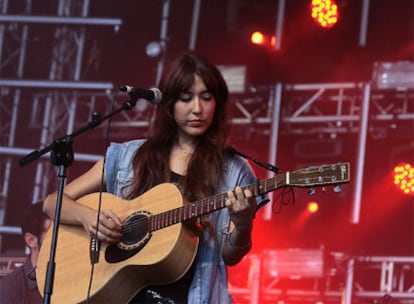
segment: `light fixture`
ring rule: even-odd
[[[154,58],[159,56],[162,52],[162,47],[160,42],[157,42],[153,41],[149,43],[148,43],[146,47],[146,54],[150,57]]]
[[[339,15],[338,11],[338,7],[334,0],[312,0],[310,5],[311,9],[311,15],[315,22],[316,22],[321,26],[325,28],[329,28],[334,26],[338,21]]]
[[[394,180],[394,184],[405,194],[409,195],[409,194],[413,195],[414,193],[414,168],[411,164],[405,163],[400,163],[400,164],[394,167],[394,172],[393,176]]]

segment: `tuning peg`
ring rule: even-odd
[[[308,192],[309,195],[314,195],[316,192],[317,191],[313,188],[310,188]]]
[[[342,192],[342,190],[341,186],[338,185],[333,188],[333,192],[337,193]]]

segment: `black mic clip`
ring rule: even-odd
[[[129,103],[130,101],[131,105],[127,105],[133,107],[138,99],[143,99],[147,100],[150,104],[155,105],[156,105],[161,102],[162,96],[162,95],[161,91],[157,88],[146,89],[129,86],[125,85],[125,86],[120,86],[119,91],[126,92],[130,97]]]

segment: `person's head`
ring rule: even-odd
[[[168,142],[177,141],[179,134],[183,133],[188,135],[202,138],[217,145],[221,145],[225,143],[227,137],[228,129],[226,118],[226,111],[228,95],[228,89],[225,81],[222,75],[215,65],[211,63],[204,57],[192,54],[183,54],[175,59],[170,66],[166,68],[160,82],[159,87],[163,95],[161,103],[157,107],[153,127],[153,133],[155,137],[169,136]],[[192,122],[190,120],[200,117],[200,121]]]
[[[148,139],[140,148],[133,161],[135,177],[127,197],[131,199],[162,182],[168,182],[171,176],[170,165],[170,153],[174,145],[180,144],[179,139],[190,139],[195,145],[195,150],[191,157],[185,175],[180,182],[181,189],[185,195],[189,194],[193,197],[199,198],[214,194],[222,173],[223,163],[227,151],[226,146],[228,131],[226,112],[228,93],[227,85],[220,71],[204,57],[192,54],[183,54],[175,59],[165,70],[161,79],[159,86],[163,96],[161,101],[157,106],[154,120],[151,126],[151,133]]]
[[[46,233],[50,226],[51,222],[50,220],[42,210],[42,202],[39,202],[32,204],[25,208],[22,215],[20,224],[22,232],[26,245],[30,248],[31,252],[39,250],[42,243],[44,239]]]

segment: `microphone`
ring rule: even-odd
[[[119,88],[120,91],[128,93],[130,97],[136,100],[142,98],[147,100],[150,104],[155,105],[159,104],[162,98],[162,94],[160,90],[157,88],[146,89],[129,86],[126,85]]]

